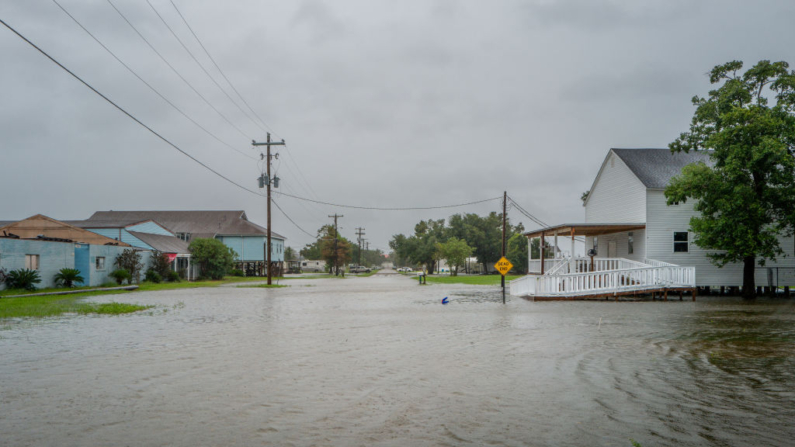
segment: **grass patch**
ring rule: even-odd
[[[372,272],[366,273],[357,274],[353,274],[347,273],[351,276],[358,277],[369,277],[377,273],[379,271],[375,270],[370,271]]]
[[[45,296],[12,298],[0,299],[0,319],[11,318],[34,317],[38,318],[62,315],[67,313],[86,314],[108,314],[115,315],[140,311],[154,307],[133,304],[117,303],[90,303],[82,302],[81,299],[90,296],[124,293],[124,291],[110,292],[89,292],[81,294],[62,296]]]
[[[238,285],[237,288],[281,288],[290,287],[286,285],[272,284],[270,285],[266,284],[256,284],[252,285]]]
[[[80,290],[89,289],[94,289],[98,286],[82,286],[80,287],[67,288],[65,287],[60,287],[42,288],[31,291],[26,290],[22,289],[7,289],[0,291],[0,298],[6,296],[21,295],[25,295],[41,293],[54,292],[60,292]]]
[[[501,283],[501,275],[483,275],[461,276],[451,276],[447,275],[441,276],[434,276],[430,275],[426,277],[427,283],[434,284],[459,284],[482,285],[490,285],[499,286]],[[506,282],[522,277],[522,275],[506,275]]]

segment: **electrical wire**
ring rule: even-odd
[[[263,195],[241,185],[213,169],[188,153],[173,143],[145,124],[137,118],[96,89],[76,74],[55,59],[0,18],[1,23],[10,30],[46,57],[110,104],[141,126],[164,142],[192,160],[221,178],[243,190],[261,197]]]
[[[301,197],[277,191],[272,191],[275,193],[283,196],[314,203],[331,206],[342,208],[346,208],[383,211],[403,211],[426,210],[452,208],[466,206],[502,199],[502,197],[497,197],[470,202],[450,205],[423,207],[372,207],[349,205],[338,204]]]
[[[115,59],[132,74],[170,106],[215,140],[232,150],[252,160],[256,160],[256,158],[236,148],[230,144],[222,140],[188,115],[162,94],[123,61],[91,32],[56,0],[52,0],[60,9]]]
[[[277,137],[282,138],[274,131],[267,124],[254,110],[236,88],[232,82],[228,78],[196,34],[186,19],[172,0],[169,1],[182,19],[184,23],[190,31],[205,53],[212,62],[221,75],[241,100],[245,104],[255,117],[261,121],[263,125]]]
[[[221,86],[215,79],[199,61],[166,21],[163,17],[149,0],[146,0],[150,7],[169,31],[190,56],[207,76],[230,101],[238,110],[242,113],[256,126],[264,131],[267,130],[258,123],[241,107],[233,99]]]
[[[128,19],[113,3],[111,0],[106,0],[123,19],[135,32],[160,58],[168,67],[210,107],[231,126],[246,138],[251,139],[251,137],[247,135],[236,125],[231,121],[212,104],[186,79],[182,76],[152,44],[148,41]]]
[[[310,237],[314,239],[317,236],[308,232],[302,228],[289,217],[284,210],[280,207],[276,201],[272,199],[272,202],[281,213],[297,228],[301,231],[306,234]]]

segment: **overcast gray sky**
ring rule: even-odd
[[[400,1],[173,1],[238,91],[274,133],[289,144],[274,165],[285,193],[337,203],[379,207],[422,207],[467,202],[500,196],[504,190],[526,209],[550,224],[584,220],[579,195],[589,188],[609,147],[664,147],[686,129],[693,111],[689,98],[708,92],[707,70],[736,58],[750,66],[760,59],[795,61],[795,2],[722,0]],[[61,219],[83,219],[98,210],[173,209],[244,209],[256,223],[266,224],[265,200],[236,188],[177,152],[105,102],[8,30],[0,26],[0,192],[0,219],[20,219],[39,213]],[[237,182],[256,190],[260,167],[250,140],[265,140],[265,126],[255,124],[227,98],[180,45],[146,1],[112,1],[165,58],[213,107],[209,106],[160,59],[106,1],[58,0],[75,18],[162,95],[215,136],[208,135],[160,98],[114,59],[51,0],[2,1],[0,17],[108,97],[193,156]],[[277,202],[298,225],[312,234],[335,213],[342,214],[341,233],[353,240],[355,227],[365,227],[370,246],[385,249],[393,233],[410,233],[419,219],[446,218],[455,213],[499,211],[499,200],[470,207],[417,212],[366,211],[311,204],[275,195]],[[204,53],[168,0],[149,1],[222,87],[250,115]],[[273,230],[286,236],[289,245],[298,248],[312,240],[274,209]],[[512,210],[510,217],[534,229],[532,222]]]

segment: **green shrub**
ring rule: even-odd
[[[237,277],[241,277],[245,276],[243,270],[237,269],[233,269],[229,271],[229,275],[232,276]]]
[[[85,279],[80,275],[81,272],[77,269],[67,268],[63,268],[55,275],[54,279],[56,284],[60,284],[65,287],[69,288],[73,287],[75,283],[84,283]]]
[[[126,270],[129,274],[128,283],[131,283],[133,279],[136,283],[139,279],[139,274],[144,265],[140,253],[134,249],[130,248],[131,249],[126,249],[120,254],[116,258],[114,263],[117,268]]]
[[[150,264],[150,269],[156,272],[163,278],[167,278],[171,269],[171,262],[166,254],[156,250],[153,250],[151,255]]]
[[[6,279],[6,287],[10,289],[22,289],[30,291],[36,290],[36,284],[42,283],[38,271],[27,269],[17,269],[19,270],[14,270],[8,273]]]
[[[174,271],[169,271],[167,276],[167,280],[170,282],[180,282],[181,278],[179,273]]]
[[[219,240],[210,238],[199,238],[194,240],[188,245],[194,261],[200,266],[201,271],[200,276],[216,280],[222,279],[234,266],[234,261],[237,255],[234,251]]]
[[[115,280],[118,285],[122,285],[123,281],[126,279],[129,285],[131,283],[132,275],[125,269],[116,269],[108,275]]]
[[[152,269],[148,269],[145,274],[145,281],[155,283],[160,283],[162,280],[162,276],[157,272]]]

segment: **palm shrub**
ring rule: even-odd
[[[63,268],[55,275],[54,279],[56,284],[60,284],[65,287],[69,288],[73,287],[75,283],[83,283],[85,282],[84,278],[80,275],[81,272],[77,269],[67,268]]]
[[[130,273],[125,269],[116,269],[108,275],[115,280],[118,285],[122,285],[123,281],[127,280],[128,284],[130,284],[132,277]]]
[[[38,271],[29,269],[20,269],[9,272],[6,278],[6,286],[10,289],[22,289],[30,291],[36,290],[36,284],[41,283],[41,278]]]

